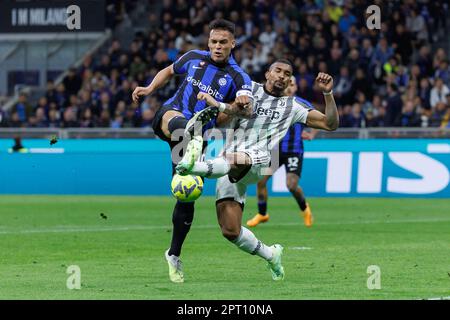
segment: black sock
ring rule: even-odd
[[[181,116],[178,116],[171,119],[168,124],[168,129],[171,134],[176,130],[179,129],[185,130],[188,120],[185,118]]]
[[[264,202],[258,202],[258,208],[259,214],[264,215],[266,215],[267,209],[267,204],[264,200]]]
[[[194,214],[194,202],[187,202],[185,203],[181,202],[177,202],[174,209],[173,214],[172,220],[173,224],[173,230],[172,237],[171,246],[168,253],[170,255],[180,256],[182,246],[185,239],[190,229]]]
[[[305,210],[307,206],[306,204],[306,200],[303,196],[299,199],[296,198],[296,200],[302,212],[303,211]]]

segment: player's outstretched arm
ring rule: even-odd
[[[308,114],[307,118],[306,125],[313,128],[326,130],[328,131],[332,131],[336,130],[339,126],[339,117],[337,107],[332,93],[333,83],[333,78],[329,75],[325,73],[319,73],[315,80],[319,88],[323,92],[325,100],[326,105],[324,114],[316,110],[311,110]]]
[[[219,102],[210,95],[204,92],[199,92],[197,96],[198,101],[205,100],[208,105],[219,108],[220,111],[226,114],[243,118],[250,118],[252,115],[252,111],[253,107],[252,100],[248,97],[244,97],[248,100],[242,101],[240,100],[239,102],[235,101],[234,103],[230,104]],[[240,99],[245,98],[243,97],[239,97]]]
[[[152,82],[146,87],[136,87],[133,92],[132,95],[133,102],[138,102],[140,96],[146,96],[151,94],[158,89],[163,86],[171,79],[174,74],[173,64],[171,64],[171,65],[159,71],[156,75]]]

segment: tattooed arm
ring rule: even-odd
[[[242,104],[234,102],[231,104],[216,101],[212,96],[204,92],[200,92],[197,96],[197,99],[201,101],[205,100],[208,105],[219,108],[220,111],[228,115],[243,118],[250,118],[252,115],[253,106],[252,99],[249,98],[247,104]]]

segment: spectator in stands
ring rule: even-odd
[[[353,126],[352,107],[351,105],[345,105],[344,107],[340,109],[340,127],[351,127]]]
[[[43,128],[48,127],[49,123],[47,118],[45,109],[41,107],[40,107],[36,109],[35,115],[36,123],[36,127],[41,128]]]
[[[444,59],[445,60],[440,61],[438,69],[436,70],[434,74],[434,78],[438,78],[442,79],[444,83],[447,87],[450,86],[450,71],[448,63],[448,60]]]
[[[49,110],[48,121],[48,126],[51,128],[58,128],[61,126],[60,115],[57,109],[55,108]]]
[[[63,118],[62,127],[66,128],[75,127],[79,127],[79,121],[78,123],[77,113],[74,107],[67,107],[63,112]]]
[[[343,11],[341,7],[337,5],[336,0],[330,0],[325,8],[325,9],[328,14],[330,18],[333,22],[338,23],[340,19],[343,14]]]
[[[83,128],[92,128],[96,126],[96,124],[94,118],[94,117],[90,108],[87,108],[82,111],[81,121],[80,122],[80,127]]]
[[[314,92],[312,88],[308,83],[306,79],[307,78],[301,78],[299,82],[298,83],[298,90],[297,95],[309,101],[311,101],[315,100],[314,97],[315,96]]]
[[[63,81],[63,82],[66,92],[67,95],[76,95],[80,89],[81,88],[82,80],[80,76],[75,68],[70,68],[67,75],[66,76]],[[109,62],[109,57],[107,56],[106,56],[108,60]],[[107,74],[109,75],[109,71]]]
[[[111,123],[111,128],[116,129],[118,129],[122,127],[123,123],[123,116],[119,114],[116,114],[114,119]]]
[[[431,50],[429,46],[425,45],[420,48],[418,56],[416,62],[419,66],[421,71],[421,75],[431,77],[433,73],[433,62],[431,56]]]
[[[135,55],[133,61],[130,66],[129,75],[130,77],[135,78],[136,78],[139,73],[144,73],[147,67],[146,63],[142,61],[142,59],[140,55]]]
[[[144,111],[143,111],[142,115],[142,119],[141,126],[143,128],[150,128],[152,124],[152,121],[154,117],[154,113],[149,109],[148,109]]]
[[[418,114],[416,113],[416,109],[413,101],[409,100],[405,103],[405,104],[402,110],[402,113],[400,117],[400,125],[403,127],[415,127],[420,125],[420,118]]]
[[[409,83],[409,76],[408,71],[405,66],[401,65],[399,65],[397,70],[395,73],[395,78],[394,83],[398,86],[400,91],[402,92],[405,91],[405,90]]]
[[[424,18],[420,13],[419,9],[415,8],[411,10],[411,14],[406,18],[406,25],[408,29],[412,32],[414,41],[418,44],[421,44],[427,42],[428,38],[428,32],[426,23]]]
[[[351,117],[351,121],[352,127],[357,127],[362,128],[360,127],[365,127],[365,117],[363,112],[359,103],[354,103],[352,109]]]
[[[394,53],[393,49],[389,46],[386,38],[381,38],[379,41],[371,58],[370,65],[370,69],[378,73],[382,72],[382,69],[385,63],[392,57]]]
[[[450,128],[450,94],[447,94],[447,101],[446,108],[446,112],[443,117],[442,120],[441,124],[441,128]]]
[[[448,107],[447,107],[446,103],[442,102],[437,102],[432,112],[432,114],[430,120],[430,126],[433,127],[441,127],[444,119],[444,116],[446,116]]]
[[[36,113],[36,111],[37,109],[42,108],[46,114],[48,114],[49,108],[48,100],[46,96],[44,96],[39,98],[38,103],[34,109]]]
[[[362,113],[365,115],[369,110],[372,110],[372,105],[368,99],[367,99],[365,94],[361,91],[357,91],[355,97],[356,95],[356,102],[360,105]]]
[[[105,128],[110,127],[110,114],[108,110],[104,109],[105,110],[101,110],[101,111],[98,123],[97,123],[99,127],[101,127]]]
[[[437,100],[446,102],[446,89],[449,85],[448,53],[442,47],[433,52],[430,40],[437,40],[444,31],[448,11],[441,1],[406,1],[382,7],[382,29],[376,32],[367,30],[364,18],[366,6],[359,1],[350,4],[340,0],[318,1],[310,0],[250,1],[164,0],[160,12],[149,12],[147,30],[137,32],[127,47],[116,38],[98,54],[86,56],[80,68],[70,70],[62,83],[58,84],[49,81],[47,85],[45,115],[49,126],[54,127],[77,123],[84,127],[148,127],[152,120],[155,109],[179,87],[179,80],[175,78],[145,104],[135,106],[131,101],[131,90],[138,85],[146,85],[153,79],[157,70],[165,67],[188,50],[207,48],[208,21],[217,15],[236,21],[236,38],[238,42],[233,54],[236,61],[257,81],[264,81],[262,71],[277,58],[287,58],[293,61],[299,88],[298,95],[320,104],[322,98],[313,91],[312,75],[319,71],[331,73],[335,78],[335,92],[338,106],[347,126],[373,126],[411,125],[411,107],[419,117],[437,119],[442,112],[435,112]],[[133,8],[137,1],[107,0],[109,24],[115,24],[125,18],[128,8]],[[20,126],[30,120],[34,110],[25,110],[23,100],[5,115],[4,124]],[[37,127],[37,106],[34,100],[35,111],[32,125]],[[68,109],[76,111],[76,119],[69,115]],[[438,78],[444,80],[441,87]]]
[[[327,62],[327,65],[329,73],[334,75],[338,74],[343,62],[342,57],[342,50],[338,47],[333,47],[330,51],[330,58]]]
[[[61,84],[57,85],[55,95],[55,102],[59,109],[62,108],[66,106],[67,96],[68,96],[66,91],[65,86],[63,83],[59,83]]]
[[[418,93],[419,98],[420,97],[423,108],[429,110],[431,109],[430,100],[430,90],[431,92],[429,80],[426,78],[422,78],[420,81]]]
[[[345,34],[350,30],[351,26],[355,24],[356,23],[356,19],[354,15],[351,14],[348,8],[349,7],[344,7],[342,16],[339,19],[339,28],[342,33]]]
[[[336,80],[333,91],[338,103],[340,103],[345,104],[349,102],[350,98],[349,94],[351,94],[352,84],[352,80],[349,73],[348,68],[347,66],[342,66],[340,69],[340,73]]]
[[[357,68],[355,74],[355,80],[353,81],[351,90],[352,92],[352,96],[354,97],[359,93],[357,92],[364,94],[364,96],[371,100],[373,92],[372,86],[370,83],[369,78],[366,74],[363,68]]]
[[[430,107],[434,109],[439,102],[440,104],[440,102],[445,104],[447,102],[446,97],[450,92],[449,88],[446,86],[441,78],[435,78],[435,83],[432,89],[431,88],[430,99]]]
[[[387,94],[388,94],[386,110],[386,125],[390,127],[399,125],[399,120],[403,107],[403,103],[400,96],[398,92],[398,88],[395,84],[387,85]]]
[[[396,53],[398,53],[401,58],[401,63],[407,66],[410,62],[413,51],[413,38],[410,32],[406,30],[404,24],[397,24],[395,27],[395,31],[390,39],[394,49]]]
[[[46,97],[48,102],[56,102],[56,91],[54,83],[52,80],[48,80],[47,82],[46,91]]]
[[[442,48],[438,48],[435,53],[433,59],[432,64],[432,68],[435,69],[439,68],[441,62],[445,60],[447,60],[447,55],[444,49]]]

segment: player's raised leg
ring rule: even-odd
[[[201,136],[194,136],[187,145],[186,150],[183,157],[177,165],[175,169],[177,173],[184,176],[188,174],[192,170],[195,163],[200,157],[202,153],[203,145],[203,140]]]
[[[202,151],[203,144],[202,133],[202,127],[206,124],[212,119],[218,115],[218,109],[214,107],[208,107],[196,113],[186,124],[184,131],[184,138],[191,139],[188,144],[185,152],[182,159],[179,162],[176,167],[176,172],[181,175],[187,175],[191,171],[193,167],[195,162],[200,158]]]
[[[271,176],[267,175],[262,178],[257,184],[257,191],[258,209],[258,213],[251,219],[247,221],[247,226],[254,227],[261,223],[266,223],[269,219],[269,215],[267,212],[267,200],[268,198],[267,183]]]
[[[178,164],[176,168],[177,173],[181,175],[186,175],[190,174],[210,178],[218,178],[229,174],[232,176],[238,176],[249,166],[251,166],[252,161],[248,155],[242,152],[237,152],[235,153],[229,153],[222,157],[218,157],[210,160],[202,161],[197,161],[189,163],[189,159],[186,159],[186,162]],[[189,144],[185,154],[189,154],[191,153],[190,149],[195,148],[194,144]]]
[[[184,137],[192,137],[198,135],[202,136],[202,127],[218,115],[219,111],[219,108],[209,106],[202,110],[196,113],[186,124],[184,132]]]

